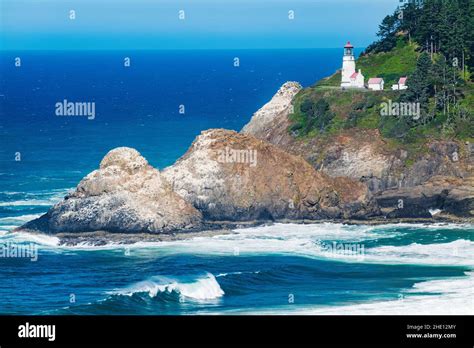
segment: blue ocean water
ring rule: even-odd
[[[281,224],[238,230],[229,235],[196,238],[184,241],[96,247],[85,245],[73,247],[58,246],[56,237],[9,232],[15,227],[45,212],[88,173],[97,167],[102,157],[117,145],[135,147],[155,167],[164,168],[183,155],[197,134],[208,128],[240,129],[257,109],[267,102],[285,81],[295,80],[307,86],[336,70],[340,64],[340,50],[296,50],[89,52],[9,52],[0,55],[0,248],[0,314],[144,314],[267,313],[276,314],[299,313],[335,314],[366,313],[402,314],[411,313],[473,313],[474,225],[413,225],[351,226],[329,223],[309,225]],[[96,119],[84,117],[59,117],[55,115],[55,104],[64,100],[96,103]],[[5,257],[6,250],[23,247],[38,251],[37,257]],[[21,68],[15,67],[14,57],[21,57]],[[131,67],[123,66],[125,56],[131,59]],[[239,57],[240,67],[234,67],[234,57]],[[184,105],[185,113],[179,114],[180,105]]]

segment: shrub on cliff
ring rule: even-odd
[[[304,122],[304,133],[308,134],[312,131],[317,130],[315,131],[323,132],[330,124],[335,115],[331,112],[329,102],[323,98],[320,99],[315,102],[308,98],[303,101],[300,106],[300,110],[304,116],[303,124]]]

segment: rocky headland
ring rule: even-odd
[[[378,129],[364,129],[360,128],[344,130],[335,135],[305,138],[297,137],[290,131],[293,106],[288,105],[288,100],[295,97],[298,92],[295,82],[286,82],[275,96],[274,100],[282,100],[281,96],[287,96],[278,109],[271,101],[254,114],[250,122],[240,132],[271,143],[290,153],[301,156],[318,171],[332,178],[347,178],[364,184],[373,195],[380,209],[380,216],[384,218],[431,218],[457,221],[461,220],[470,221],[474,218],[474,153],[472,144],[458,140],[433,140],[424,145],[414,158],[407,161],[408,153],[404,148],[394,146],[382,137]],[[272,110],[279,110],[272,115]]]
[[[197,137],[188,150],[176,163],[162,171],[152,167],[135,149],[122,147],[111,150],[101,161],[99,168],[82,179],[76,189],[42,216],[23,225],[18,230],[59,235],[69,243],[74,236],[81,238],[88,234],[94,240],[106,241],[108,233],[138,236],[158,236],[190,234],[201,231],[220,230],[230,227],[281,221],[333,221],[373,223],[393,221],[472,221],[474,216],[474,190],[473,167],[464,144],[455,141],[430,143],[423,155],[407,167],[404,150],[389,147],[376,130],[348,131],[324,141],[318,138],[301,140],[289,131],[294,98],[302,88],[297,82],[286,82],[271,100],[256,112],[240,133],[223,129],[205,130]]]

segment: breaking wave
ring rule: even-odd
[[[59,248],[66,250],[86,250],[123,249],[127,247],[135,257],[147,257],[159,249],[161,255],[186,254],[195,254],[225,256],[240,255],[287,255],[323,259],[330,259],[335,261],[382,264],[404,264],[458,266],[474,267],[474,241],[460,238],[450,242],[434,241],[423,244],[416,242],[405,245],[384,245],[383,240],[391,240],[405,238],[400,225],[367,226],[354,226],[330,223],[304,225],[294,224],[280,224],[235,230],[229,234],[197,237],[177,241],[143,242],[125,245],[111,242],[105,245],[95,246],[86,242],[73,246],[59,246]],[[58,247],[59,239],[53,236],[22,233],[7,233],[0,237],[19,238],[23,241],[30,239],[36,243]],[[423,228],[436,230],[443,228],[449,235],[457,229],[467,236],[473,231],[472,225],[430,225]],[[338,252],[335,248],[328,248],[333,245],[354,247],[355,253]],[[409,224],[410,228],[422,228]]]
[[[174,278],[170,278],[161,276],[154,276],[147,280],[136,283],[130,286],[112,293],[114,295],[132,296],[136,294],[148,294],[148,296],[153,298],[162,293],[173,294],[195,300],[210,300],[222,297],[224,293],[216,279],[211,273],[207,273],[205,276],[193,279],[187,281]]]

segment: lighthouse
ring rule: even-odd
[[[348,41],[344,48],[343,62],[341,74],[341,88],[364,88],[364,77],[360,69],[356,73],[356,66],[355,59],[353,51],[354,48],[352,44]]]

